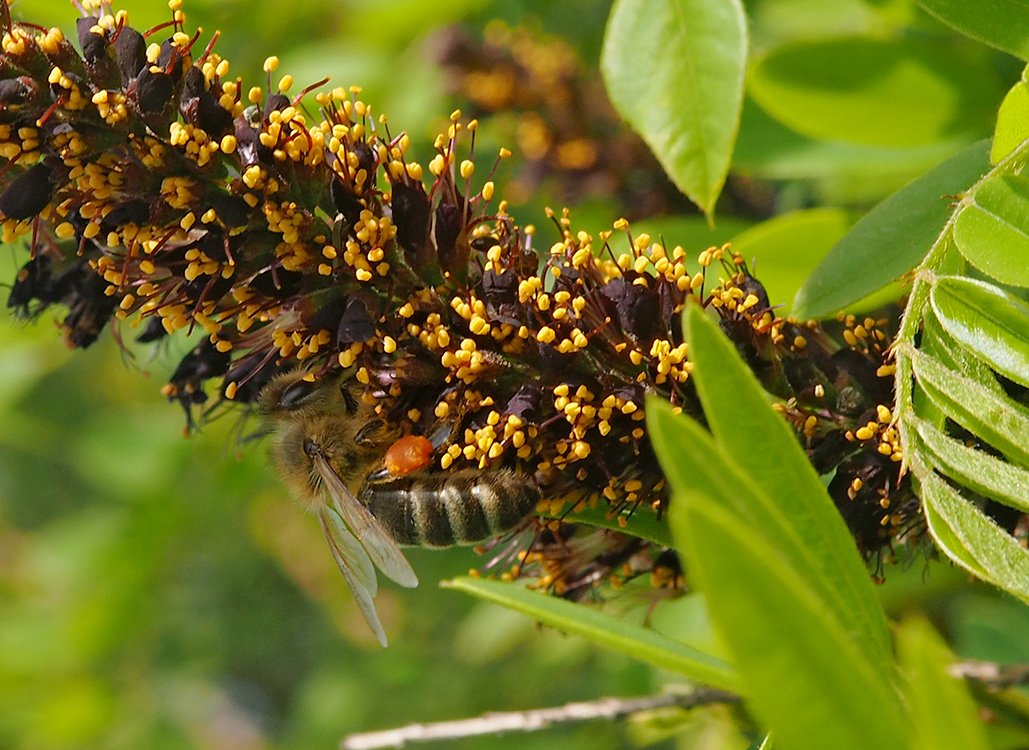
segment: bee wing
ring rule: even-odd
[[[358,540],[348,529],[334,509],[326,506],[319,511],[319,520],[335,560],[367,623],[383,648],[388,645],[386,634],[377,613],[374,603],[377,586],[375,570],[368,555]]]
[[[375,565],[390,579],[402,586],[410,588],[418,587],[418,578],[398,546],[364,505],[359,502],[328,463],[319,453],[313,457],[315,466],[332,500],[334,510],[360,542]]]

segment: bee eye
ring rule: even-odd
[[[299,380],[283,389],[278,400],[278,407],[283,410],[290,411],[299,408],[311,395],[316,384],[308,382],[303,380]]]

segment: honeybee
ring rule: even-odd
[[[427,437],[402,436],[375,415],[374,409],[359,397],[359,387],[346,372],[340,377],[311,383],[309,374],[297,369],[274,378],[261,392],[258,405],[272,432],[271,457],[293,495],[317,516],[335,561],[355,597],[362,614],[383,647],[388,642],[374,604],[377,587],[375,568],[403,587],[416,588],[419,580],[398,545],[441,547],[474,543],[512,529],[532,511],[541,494],[531,479],[507,470],[483,473],[468,470],[433,474],[425,471],[435,447]]]

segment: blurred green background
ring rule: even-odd
[[[266,461],[264,445],[239,441],[243,428],[233,414],[185,439],[182,413],[158,394],[188,342],[121,352],[109,336],[83,353],[65,351],[47,313],[31,325],[2,311],[0,323],[0,747],[37,750],[64,748],[331,748],[345,733],[604,697],[658,692],[669,679],[659,672],[540,628],[521,617],[436,588],[435,582],[482,563],[470,550],[409,553],[423,586],[411,592],[385,585],[378,602],[392,645],[380,650],[360,618],[329,556],[317,524],[290,501]],[[459,102],[448,95],[432,52],[435,35],[446,24],[463,21],[472,31],[497,18],[561,36],[594,71],[609,3],[587,0],[509,3],[498,0],[335,2],[190,0],[185,7],[191,25],[224,32],[217,47],[245,82],[262,82],[261,62],[274,53],[301,84],[330,75],[336,84],[361,83],[365,98],[426,146]],[[776,300],[787,301],[811,267],[861,210],[956,148],[953,142],[901,149],[874,159],[857,157],[852,144],[811,141],[774,123],[753,106],[733,179],[758,182],[774,193],[773,220],[739,238]],[[962,656],[1012,661],[1029,659],[1027,610],[971,583],[944,564],[919,561],[890,571],[882,591],[891,612],[927,610]],[[947,34],[904,2],[840,2],[831,9],[813,0],[748,2],[757,50],[796,38],[866,31],[891,23]],[[599,723],[523,736],[460,742],[460,748],[624,747],[653,740],[663,747],[746,748],[720,708],[682,718],[626,728]],[[729,213],[711,230],[700,217],[678,214],[645,221],[694,252],[755,226],[762,217]],[[656,608],[655,625],[669,634],[710,640],[695,599],[688,597]],[[26,0],[16,5],[15,16],[72,31],[73,9],[58,3]],[[590,232],[604,228],[627,209],[594,197],[574,214]],[[124,2],[134,25],[143,29],[168,18],[164,3]],[[561,203],[544,185],[515,211],[523,221],[543,223],[542,207]],[[632,591],[610,606],[642,620],[650,604],[645,591]],[[0,276],[9,281],[24,260],[24,250],[1,249]],[[1014,66],[997,55],[988,59],[1001,81]],[[506,136],[486,125],[484,142],[501,144]]]

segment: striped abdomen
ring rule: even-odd
[[[505,532],[513,528],[531,513],[540,497],[540,493],[530,477],[506,470],[487,472],[467,470],[449,473],[417,474],[366,483],[361,490],[359,498],[398,544],[410,546],[444,547],[459,544],[471,544]]]

